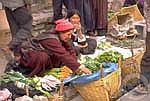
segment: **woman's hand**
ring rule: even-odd
[[[91,70],[90,70],[86,67],[83,65],[82,65],[77,69],[76,74],[78,74],[79,75],[83,73],[86,74],[92,74]]]
[[[93,73],[88,69],[89,68],[84,67],[82,68],[81,69],[82,73],[89,74]]]
[[[78,31],[76,32],[81,31],[81,24],[74,24],[74,28]]]

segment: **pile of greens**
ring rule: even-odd
[[[108,12],[108,19],[110,19],[113,15],[114,17],[115,11],[111,10],[110,10]]]
[[[108,62],[117,63],[120,57],[122,57],[122,56],[119,52],[115,51],[111,51],[113,50],[106,52],[105,52],[102,54],[98,55],[95,59],[97,61],[102,62],[100,63],[104,62]]]
[[[92,58],[87,56],[82,59],[81,62],[88,68],[93,72],[98,71],[100,69],[100,65],[104,62],[108,62],[117,63],[120,57],[121,59],[122,55],[118,52],[114,51],[110,50],[112,51],[104,52],[104,53],[97,56],[93,59]]]
[[[104,50],[112,47],[111,44],[111,43],[106,42],[102,42],[98,44],[97,47],[99,49],[104,49]]]
[[[100,65],[101,63],[97,61],[96,60],[91,58],[87,56],[85,57],[84,57],[82,61],[84,65],[92,71],[92,72],[97,71],[100,69]]]
[[[57,78],[60,72],[61,72],[61,68],[54,68],[44,71],[43,75],[51,75]]]
[[[0,85],[3,84],[14,83],[15,86],[16,81],[22,82],[23,83],[29,86],[34,90],[38,90],[39,91],[45,95],[47,96],[51,96],[51,93],[45,90],[41,87],[41,83],[39,77],[35,77],[37,76],[29,78],[28,78],[23,75],[21,74],[23,73],[13,71],[12,69],[11,71],[7,72],[0,77]]]

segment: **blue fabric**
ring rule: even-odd
[[[95,72],[89,75],[81,74],[83,75],[74,75],[70,76],[64,80],[64,84],[71,82],[71,83],[78,84],[83,84],[88,83],[95,80],[99,80],[100,78],[100,74],[101,76],[100,71],[96,71],[98,72]],[[114,63],[103,63],[104,67],[105,67],[104,70],[104,76],[105,76],[111,73],[112,72],[117,70],[118,66],[118,64]]]

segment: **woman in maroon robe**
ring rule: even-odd
[[[72,48],[69,43],[68,43],[71,38],[73,26],[69,21],[62,19],[58,21],[57,20],[55,30],[58,31],[54,34],[42,34],[35,38],[33,38],[31,44],[22,45],[21,50],[21,55],[20,64],[24,66],[26,67],[24,68],[31,68],[32,70],[29,76],[37,75],[38,74],[42,71],[49,67],[50,68],[62,66],[64,66],[64,65],[72,69],[72,71],[77,72],[79,71],[88,74],[92,72],[90,70],[79,63],[78,63],[75,52]]]

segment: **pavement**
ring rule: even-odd
[[[125,96],[120,97],[117,101],[150,101],[150,92],[146,92],[146,93],[139,92],[138,87],[135,88],[129,92],[124,95]]]

